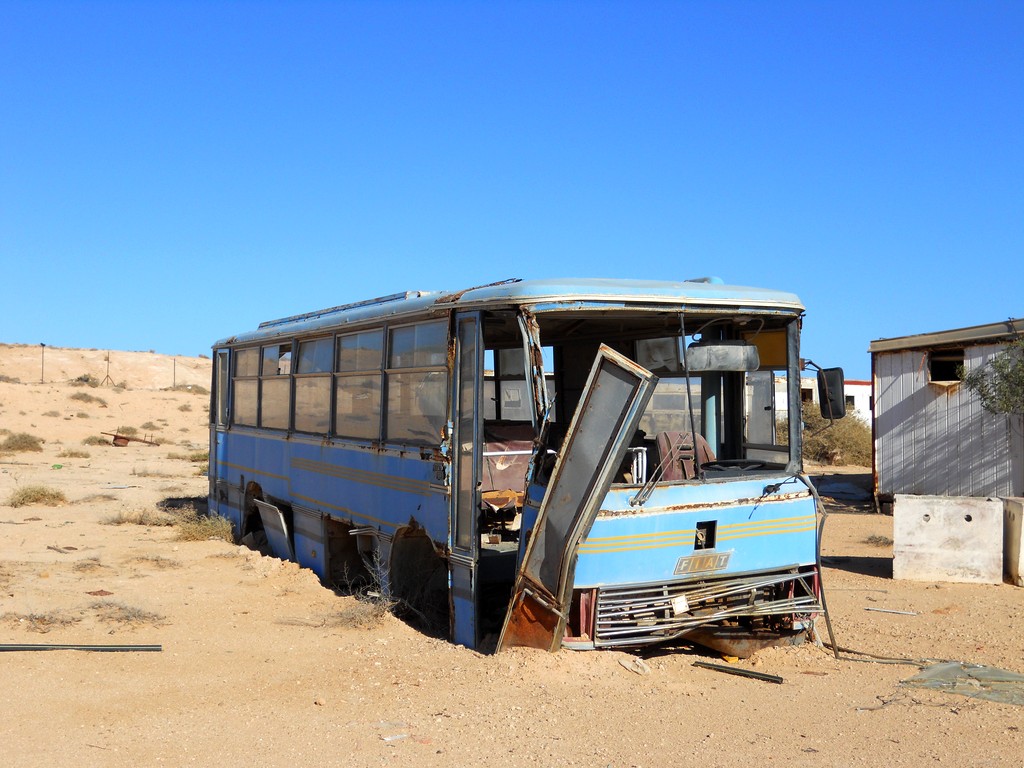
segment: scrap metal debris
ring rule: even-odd
[[[111,444],[118,447],[125,447],[131,442],[140,442],[147,445],[158,447],[159,443],[152,440],[150,434],[142,438],[132,436],[115,431],[115,433],[101,432],[102,435],[110,436],[112,439]]]
[[[642,676],[646,676],[650,674],[650,668],[643,659],[636,657],[629,659],[619,659],[619,663],[623,668]]]
[[[1011,672],[993,667],[953,661],[935,664],[923,668],[917,675],[901,682],[901,685],[942,691],[995,702],[1024,706],[1024,675]]]
[[[864,610],[869,611],[901,615],[915,616],[919,615],[917,612],[892,609],[869,607],[864,607]]]

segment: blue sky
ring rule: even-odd
[[[869,340],[1024,317],[1024,4],[1017,2],[713,2],[698,3],[436,2],[0,2],[0,342],[201,354],[217,339],[272,318],[407,289],[456,289],[500,279],[580,276],[679,279],[714,274],[731,283],[793,290],[807,305],[803,353],[823,365],[842,364],[849,378],[869,377]]]

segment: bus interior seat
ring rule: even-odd
[[[659,457],[659,468],[663,479],[667,481],[694,479],[697,475],[697,468],[702,464],[715,460],[715,456],[704,437],[698,433],[672,431],[658,433],[656,440]]]

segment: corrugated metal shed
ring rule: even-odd
[[[983,365],[1004,348],[1005,342],[1024,334],[1024,318],[982,326],[876,341],[871,343],[874,401],[873,418],[875,491],[881,501],[889,501],[894,494],[969,496],[1019,496],[1024,494],[1024,424],[1022,418],[990,414],[981,407],[980,401],[949,372],[962,362],[969,371]]]

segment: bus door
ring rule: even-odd
[[[655,375],[603,344],[599,350],[577,408],[559,453],[534,525],[530,531],[497,648],[501,650],[513,646],[528,646],[554,651],[560,647],[565,628],[571,597],[578,546],[589,531],[634,435],[657,382]]]
[[[478,486],[482,423],[482,369],[483,349],[480,313],[457,314],[452,403],[452,480],[449,573],[451,600],[451,635],[454,642],[472,648],[477,646],[479,630],[477,612],[477,569],[479,553],[478,515],[479,511]]]

